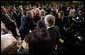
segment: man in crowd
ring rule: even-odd
[[[77,14],[75,16],[76,19],[79,20],[83,21],[84,20],[84,16],[83,9],[79,9]]]
[[[66,16],[65,18],[64,15],[63,11],[60,11],[58,14],[58,18],[56,18],[55,25],[58,25],[60,29],[60,33],[64,33],[64,29],[63,28],[67,23],[68,20]]]
[[[19,6],[18,19],[17,17],[16,22],[19,30],[21,23],[21,18],[24,14],[23,7],[21,6]]]
[[[22,40],[24,39],[27,33],[29,33],[29,30],[33,30],[36,26],[35,22],[33,20],[34,16],[32,11],[28,11],[26,15],[27,16],[22,16],[21,20],[20,31],[19,30]]]
[[[53,39],[55,44],[59,45],[60,44],[59,40],[61,37],[60,38],[59,27],[57,26],[55,26],[55,17],[52,15],[46,15],[44,20],[45,22],[46,27],[47,31],[51,34],[52,38]]]
[[[14,20],[16,23],[17,24],[18,20],[17,22],[18,17],[18,13],[16,7],[14,6],[13,5],[11,15]]]
[[[5,25],[8,30],[10,30],[15,38],[19,37],[16,31],[16,27],[14,21],[15,20],[12,20],[11,16],[8,14],[6,8],[2,7],[1,10],[2,14],[1,15],[1,20]]]
[[[41,9],[43,10],[40,10],[40,14],[39,12],[40,16],[41,19],[37,22],[37,26],[41,28],[46,28],[46,27],[44,22],[45,10]]]

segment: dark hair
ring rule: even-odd
[[[44,29],[36,28],[36,29],[32,31],[32,34],[31,32],[28,36],[27,34],[29,46],[29,54],[49,54],[53,52],[54,44],[52,39],[49,33]]]
[[[64,12],[62,11],[58,12],[61,13],[63,16],[64,14]]]
[[[78,12],[80,10],[83,11],[83,9],[81,8],[79,9],[78,8]]]
[[[56,16],[54,15],[56,15],[56,11],[54,10],[51,11],[52,15]]]

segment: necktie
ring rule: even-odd
[[[8,18],[7,19],[11,21],[11,19],[9,15],[7,14],[4,15]]]

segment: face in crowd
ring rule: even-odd
[[[2,10],[2,13],[6,14],[7,12],[6,8],[2,8],[1,12]]]

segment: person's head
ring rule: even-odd
[[[41,9],[43,10],[40,10],[39,14],[41,15],[39,16],[45,16],[45,10]]]
[[[56,13],[55,9],[54,11],[53,9],[50,13],[51,15],[55,15]]]
[[[79,9],[78,12],[78,14],[83,14],[83,10],[81,9]]]
[[[7,13],[7,11],[5,7],[1,7],[1,12],[5,14]]]
[[[15,46],[17,42],[17,40],[12,36],[14,35],[8,34],[4,34],[6,35],[2,35],[1,38],[1,53],[4,54],[14,54],[12,53],[16,52],[17,48],[15,48]]]
[[[28,11],[27,10],[26,16],[30,18],[34,18],[34,14],[32,10]]]
[[[23,6],[21,5],[19,5],[19,8],[23,8]]]
[[[23,9],[22,6],[19,6],[19,12],[22,13],[23,13]]]
[[[8,13],[11,12],[9,8],[7,10]]]
[[[34,11],[36,9],[36,5],[34,5],[33,7]]]
[[[58,18],[60,19],[64,17],[64,15],[63,11],[60,11],[58,14]]]
[[[46,27],[51,27],[55,25],[55,17],[54,16],[49,14],[50,15],[46,15],[44,20],[45,22]]]
[[[16,7],[14,5],[12,8],[13,11],[16,11]]]
[[[28,39],[29,49],[29,53],[32,54],[48,54],[52,53],[54,48],[54,44],[52,39],[49,33],[44,29],[36,28],[36,29],[31,32],[31,33],[27,35]]]

